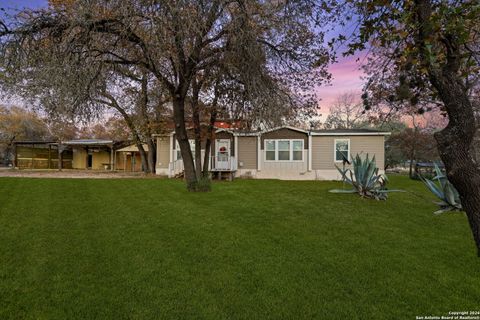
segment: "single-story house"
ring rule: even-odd
[[[305,180],[337,180],[341,177],[335,165],[342,166],[343,156],[349,159],[357,154],[364,154],[375,155],[377,165],[383,173],[385,157],[385,137],[391,133],[366,129],[330,130],[305,130],[287,126],[267,130],[247,132],[239,130],[227,129],[218,129],[212,142],[209,166],[212,172],[229,172],[238,177],[248,177],[264,179]],[[173,177],[183,172],[183,163],[174,131],[168,134],[156,135],[157,145],[157,157],[156,170],[157,174]],[[194,152],[193,132],[188,130],[192,152]],[[203,159],[205,144],[202,143],[202,159]]]

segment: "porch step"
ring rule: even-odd
[[[177,173],[177,174],[172,177],[176,179],[184,178],[184,173],[183,171],[179,173]]]
[[[211,171],[212,175],[212,179],[215,179],[220,180],[224,179],[228,181],[233,181],[235,171]]]

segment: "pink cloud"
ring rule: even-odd
[[[339,59],[340,61],[330,66],[329,69],[333,77],[332,81],[330,86],[319,87],[316,91],[319,99],[320,113],[324,114],[328,113],[329,108],[334,102],[337,96],[345,92],[349,92],[353,91],[358,92],[360,97],[362,88],[364,82],[361,78],[364,74],[360,68],[362,64],[363,55],[357,55]]]

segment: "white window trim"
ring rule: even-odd
[[[270,162],[268,163],[278,162],[282,162],[286,163],[291,162],[304,162],[304,151],[305,146],[304,139],[265,139],[264,142],[264,162]],[[280,142],[287,141],[288,141],[290,146],[289,155],[290,160],[278,160],[278,153],[279,151],[278,146],[278,142],[282,141]],[[301,142],[302,144],[302,151],[301,149],[302,159],[300,160],[293,160],[293,142]],[[274,142],[275,144],[275,160],[267,160],[267,146],[266,148],[267,142]]]
[[[174,161],[179,160],[178,156],[178,152],[180,149],[179,144],[177,139],[175,139],[175,143],[176,143],[174,151]],[[192,156],[195,151],[195,140],[193,139],[189,139],[190,149],[191,147],[192,154]]]
[[[341,163],[344,161],[342,160],[337,160],[336,157],[337,147],[336,149],[337,143],[338,142],[345,142],[345,140],[348,144],[348,155],[347,157],[350,162],[351,154],[351,148],[350,139],[335,139],[334,142],[334,162],[337,163]]]

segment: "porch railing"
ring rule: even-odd
[[[231,156],[227,157],[223,157],[211,156],[209,166],[210,171],[236,171],[238,168],[237,161],[236,157]],[[169,163],[169,168],[170,178],[180,174],[184,171],[184,165],[183,160],[179,159]]]
[[[183,160],[179,159],[172,162],[170,162],[169,167],[170,177],[176,176],[184,171],[184,165]]]
[[[235,171],[238,169],[237,166],[237,161],[236,157],[232,156],[223,156],[219,157],[215,156],[210,157],[210,165],[211,171]]]

